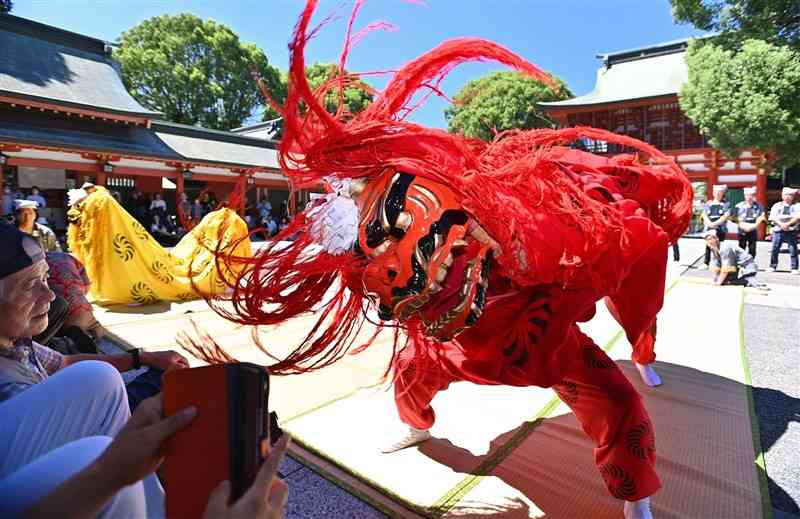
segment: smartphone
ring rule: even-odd
[[[247,363],[231,363],[190,369],[174,370],[165,374],[163,386],[163,409],[166,417],[190,406],[197,407],[197,415],[191,424],[167,440],[163,473],[166,496],[166,515],[169,519],[202,517],[210,494],[222,480],[231,481],[231,501],[239,499],[252,484],[263,461],[262,444],[269,441],[269,375],[264,367]]]

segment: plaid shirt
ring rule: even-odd
[[[9,359],[18,361],[34,380],[41,382],[54,373],[62,366],[64,356],[58,352],[34,342],[29,338],[18,339],[10,348],[0,348],[0,355]],[[24,391],[34,384],[12,382],[0,382],[0,403]]]
[[[48,227],[38,223],[34,223],[33,231],[30,233],[40,244],[40,245],[45,252],[61,252],[61,247],[54,232]]]

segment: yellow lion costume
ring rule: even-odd
[[[253,256],[246,223],[232,210],[223,208],[210,213],[170,251],[164,248],[102,187],[96,187],[93,192],[74,205],[69,211],[68,243],[71,251],[84,265],[91,283],[89,294],[91,301],[102,305],[135,303],[150,304],[159,301],[185,301],[223,293],[237,277],[236,266],[216,264],[215,253],[247,258]]]

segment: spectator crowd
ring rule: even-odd
[[[781,193],[781,200],[772,205],[769,214],[755,199],[756,187],[749,187],[744,189],[745,200],[733,206],[726,199],[727,185],[714,185],[713,190],[713,198],[705,203],[704,210],[702,215],[705,227],[704,237],[706,241],[704,260],[704,268],[714,271],[716,284],[740,284],[750,286],[764,287],[754,281],[757,273],[756,252],[756,244],[758,237],[758,228],[761,223],[768,222],[771,227],[771,247],[769,267],[770,272],[777,272],[781,246],[786,243],[790,258],[790,273],[796,275],[800,274],[797,243],[800,226],[800,203],[794,202],[798,190],[785,186]],[[736,223],[738,243],[726,242],[728,221]]]

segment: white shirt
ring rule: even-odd
[[[778,222],[785,223],[795,218],[800,217],[800,202],[793,205],[786,204],[782,201],[779,201],[772,206],[770,213],[769,220],[776,224],[772,228],[773,232],[782,231],[781,227],[777,225]],[[798,224],[795,224],[789,227],[788,231],[796,231],[798,228]]]

